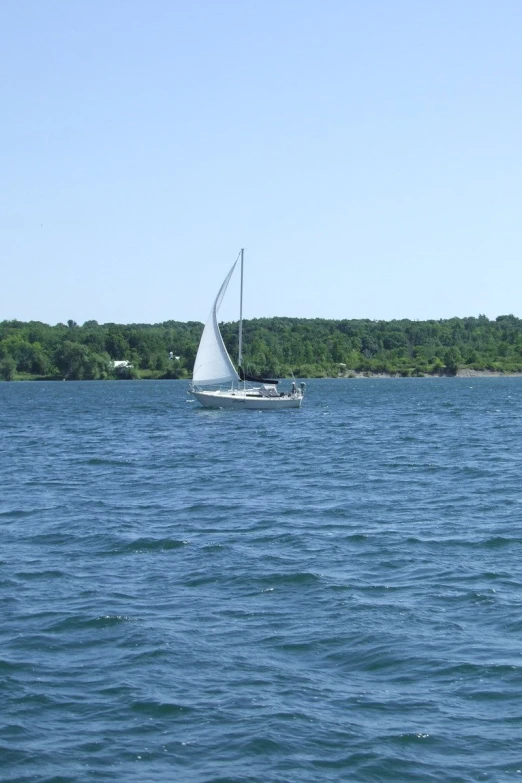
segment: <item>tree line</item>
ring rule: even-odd
[[[494,321],[480,315],[475,317],[422,321],[400,320],[387,321],[310,319],[277,317],[246,320],[243,325],[245,370],[253,373],[279,377],[329,377],[359,372],[421,376],[431,374],[454,374],[461,368],[507,372],[522,372],[522,320],[512,315],[499,316]],[[39,322],[14,321],[0,321],[0,377],[6,380],[21,378],[88,380],[115,378],[190,378],[203,325],[198,322],[169,321],[159,324],[100,324],[92,320],[79,325],[72,320],[52,326]],[[220,324],[223,338],[232,359],[238,355],[238,322]],[[127,366],[114,367],[114,361],[127,362]]]

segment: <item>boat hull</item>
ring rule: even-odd
[[[209,391],[198,391],[192,390],[191,393],[203,407],[214,408],[264,410],[279,410],[300,408],[303,397],[300,393],[293,395],[289,395],[273,397],[263,397],[240,390],[235,392]]]

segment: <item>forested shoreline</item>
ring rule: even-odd
[[[453,375],[464,369],[502,373],[522,373],[522,320],[512,315],[499,316],[494,321],[480,315],[475,317],[422,321],[400,320],[386,321],[309,319],[277,317],[246,320],[243,324],[245,368],[250,372],[278,377],[348,377],[358,374],[386,374],[402,376]],[[158,324],[100,324],[92,320],[79,325],[72,320],[52,326],[36,321],[26,322],[16,321],[0,321],[0,378],[4,380],[40,379],[44,380],[82,380],[152,378],[190,378],[203,324],[196,322],[169,321]],[[224,340],[232,359],[238,355],[238,322],[220,325]]]

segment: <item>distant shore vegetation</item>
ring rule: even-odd
[[[494,321],[481,314],[475,317],[422,321],[401,320],[387,321],[307,319],[279,317],[244,320],[245,369],[252,373],[278,377],[350,377],[358,374],[407,376],[454,375],[463,370],[484,371],[509,374],[522,372],[522,320],[512,315],[499,316]],[[150,378],[159,379],[190,378],[203,326],[200,322],[169,321],[159,324],[99,324],[93,320],[80,325],[72,320],[52,326],[39,322],[14,321],[0,321],[0,380],[85,380]],[[231,358],[238,355],[238,323],[223,323],[220,328]]]

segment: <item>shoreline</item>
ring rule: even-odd
[[[493,378],[497,377],[504,378],[522,378],[522,372],[507,372],[484,370],[476,370],[464,368],[457,371],[456,375],[450,375],[442,373],[404,376],[399,373],[383,373],[361,372],[351,371],[349,374],[336,376],[342,380],[373,379],[392,379],[409,378],[432,379],[457,377],[458,378]]]
[[[311,376],[303,380],[329,380],[350,381],[379,379],[388,380],[400,380],[450,378],[522,378],[522,372],[501,372],[497,370],[472,370],[464,368],[453,375],[442,373],[418,375],[403,375],[399,373],[371,372],[358,372],[354,370],[345,375],[331,375]],[[36,383],[40,382],[49,383],[56,383],[63,381],[75,382],[74,379],[58,378],[33,377],[27,376],[20,378],[13,378],[10,382],[0,378],[0,383]],[[143,378],[122,379],[118,378],[105,378],[104,380],[112,382],[133,381],[181,381],[185,383],[190,383],[190,378],[159,378],[148,375]],[[285,376],[281,381],[293,381],[293,376]],[[81,383],[97,381],[93,379],[82,379]]]

